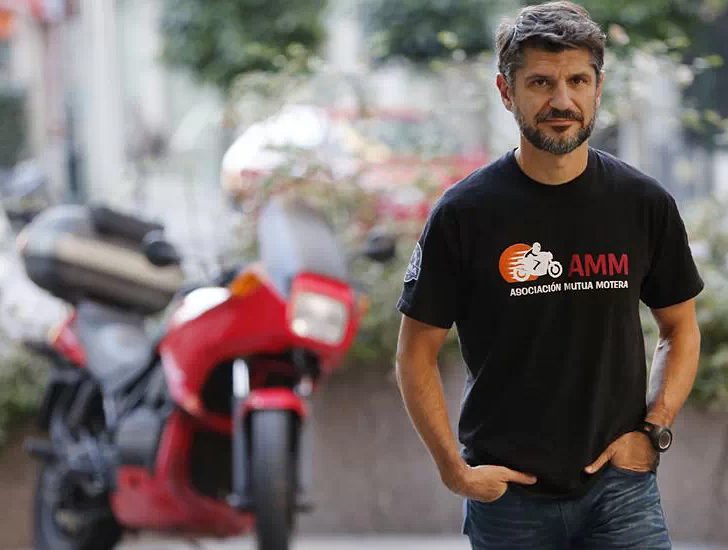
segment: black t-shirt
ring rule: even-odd
[[[458,435],[468,463],[502,465],[538,476],[539,482],[527,490],[557,497],[583,494],[596,478],[582,472],[615,438],[636,428],[646,413],[646,359],[639,314],[639,299],[652,308],[663,308],[695,297],[704,287],[692,258],[684,226],[673,198],[654,180],[604,152],[590,148],[586,170],[574,180],[560,185],[546,185],[531,179],[518,166],[513,152],[478,170],[448,190],[435,205],[413,253],[397,307],[405,316],[446,329],[456,322],[462,354],[468,369]]]

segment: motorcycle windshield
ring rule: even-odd
[[[292,282],[296,275],[303,272],[313,273],[341,280],[347,280],[346,259],[342,252],[331,228],[318,212],[300,202],[277,198],[270,201],[262,211],[258,227],[258,236],[261,258],[269,276],[278,290],[285,296],[289,295]]]

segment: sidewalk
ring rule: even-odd
[[[419,536],[415,537],[401,536],[355,536],[335,537],[302,537],[293,543],[292,550],[359,550],[363,549],[372,550],[469,550],[470,548],[465,537]],[[193,543],[173,542],[163,539],[148,539],[135,541],[131,538],[121,546],[121,550],[255,550],[254,538],[246,537],[222,542],[208,540],[202,541],[197,546]],[[707,545],[684,543],[675,543],[672,550],[728,550],[728,545]]]

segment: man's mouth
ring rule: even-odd
[[[543,122],[546,124],[557,133],[563,133],[569,130],[576,121],[572,120],[547,120]]]

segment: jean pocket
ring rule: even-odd
[[[494,500],[489,501],[485,501],[470,499],[472,503],[479,505],[488,506],[493,505],[499,503],[506,498],[509,494],[511,489],[509,484],[505,492],[500,496]]]

